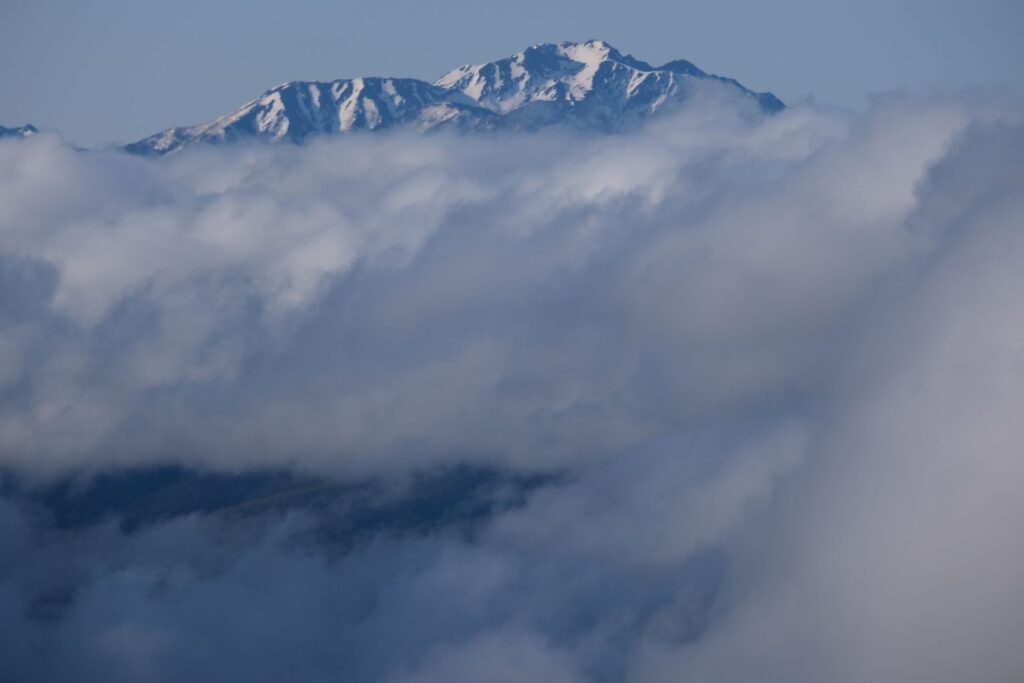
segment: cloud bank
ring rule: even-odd
[[[908,681],[1013,680],[1024,675],[1017,635],[1024,626],[1023,429],[1024,321],[1016,294],[1024,288],[1024,107],[1006,94],[972,93],[925,98],[890,94],[857,116],[800,106],[766,119],[712,99],[630,135],[595,137],[540,134],[502,138],[359,136],[298,146],[195,149],[163,161],[74,151],[49,135],[0,143],[0,461],[10,475],[39,486],[61,478],[166,464],[233,475],[276,468],[333,480],[397,480],[432,469],[465,466],[553,478],[483,515],[471,532],[453,523],[403,533],[378,527],[344,550],[309,538],[319,513],[308,510],[241,520],[194,513],[128,531],[112,521],[63,530],[11,493],[0,501],[0,665],[18,680],[185,680],[538,681]]]

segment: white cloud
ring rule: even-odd
[[[339,477],[402,475],[443,464],[498,465],[510,472],[559,471],[561,479],[490,519],[468,540],[443,529],[411,538],[383,536],[337,558],[296,551],[291,535],[306,523],[288,518],[239,538],[190,517],[127,535],[102,526],[43,549],[32,543],[32,525],[5,503],[0,540],[17,561],[0,570],[1,625],[49,648],[78,671],[104,671],[113,660],[120,677],[256,674],[264,665],[371,680],[541,679],[618,681],[787,679],[812,681],[1014,679],[1024,671],[1015,640],[1024,604],[1020,458],[1024,329],[1016,294],[1022,290],[1024,184],[1020,102],[975,94],[929,98],[885,96],[861,117],[797,107],[764,121],[748,121],[714,101],[626,136],[354,137],[298,147],[213,147],[158,161],[70,150],[46,135],[0,146],[0,464],[29,478],[165,462],[232,471],[281,466]],[[71,585],[75,596],[57,625],[24,616],[32,597]],[[195,630],[227,613],[248,620],[213,649]],[[27,662],[0,644],[0,656],[39,678],[61,667]],[[228,663],[223,653],[251,651],[253,642],[266,645],[251,661]]]

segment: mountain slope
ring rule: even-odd
[[[440,126],[481,127],[494,117],[477,106],[469,98],[416,79],[386,78],[359,78],[324,82],[289,82],[272,89],[233,112],[206,124],[169,129],[125,147],[130,152],[165,154],[192,143],[222,143],[247,139],[300,142],[315,134],[343,133],[360,130],[382,130],[401,125],[412,125],[421,130],[429,130]]]
[[[624,129],[691,97],[698,88],[711,84],[754,101],[767,114],[785,107],[772,93],[754,93],[731,79],[708,74],[683,59],[657,67],[623,54],[602,40],[582,43],[539,44],[507,58],[485,64],[463,66],[449,72],[433,83],[407,78],[361,78],[322,82],[293,81],[280,85],[229,114],[206,124],[169,129],[126,146],[127,151],[144,154],[167,154],[192,144],[249,140],[302,142],[315,135],[408,128],[424,132],[446,127],[462,130],[530,130],[549,125],[566,125],[579,129],[607,132]]]

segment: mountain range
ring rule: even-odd
[[[223,144],[237,141],[302,142],[314,136],[404,128],[424,132],[439,130],[480,131],[528,131],[556,125],[582,131],[611,132],[625,130],[657,114],[681,106],[700,89],[716,88],[749,101],[768,115],[783,110],[784,104],[771,93],[755,93],[732,79],[706,73],[687,60],[675,60],[657,67],[621,52],[604,41],[592,40],[581,43],[570,42],[538,44],[503,60],[455,68],[431,83],[413,78],[352,78],[326,82],[290,81],[269,90],[230,113],[203,124],[171,128],[125,146],[128,152],[146,155],[166,155],[196,144]],[[27,126],[22,129],[0,129],[0,136],[15,135],[7,132],[34,128]]]
[[[26,125],[15,127],[8,127],[0,126],[0,139],[9,138],[27,138],[39,132],[33,125]]]

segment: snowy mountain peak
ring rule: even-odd
[[[537,125],[559,122],[570,122],[578,126],[600,130],[611,130],[643,118],[692,95],[698,83],[711,81],[719,83],[757,100],[762,109],[772,112],[784,107],[773,95],[753,93],[733,80],[707,74],[688,61],[677,60],[657,68],[630,55],[625,55],[605,41],[591,40],[581,43],[564,42],[535,45],[513,56],[484,64],[462,66],[449,72],[436,81],[435,85],[465,94],[483,107],[500,114],[512,116],[512,120]]]
[[[603,65],[621,65],[627,69],[635,69],[639,65],[648,66],[631,58],[625,58],[614,48],[603,41],[593,40],[581,43],[538,44],[510,57],[484,64],[463,66],[449,72],[436,81],[435,85],[464,93],[482,106],[497,112],[505,113],[532,101],[553,101],[561,99],[582,100],[593,88],[593,79]]]
[[[384,130],[399,127],[428,131],[444,127],[465,130],[530,130],[549,125],[563,125],[582,130],[610,131],[623,129],[690,98],[701,84],[710,82],[754,101],[765,112],[772,113],[784,107],[771,93],[753,93],[734,80],[708,74],[686,60],[675,60],[659,68],[625,54],[603,40],[537,44],[515,55],[484,64],[460,66],[432,83],[410,78],[356,78],[325,82],[294,81],[281,84],[229,114],[206,124],[169,129],[127,146],[128,151],[147,154],[166,154],[195,143],[225,143],[237,140],[252,140],[301,142],[314,135]]]

